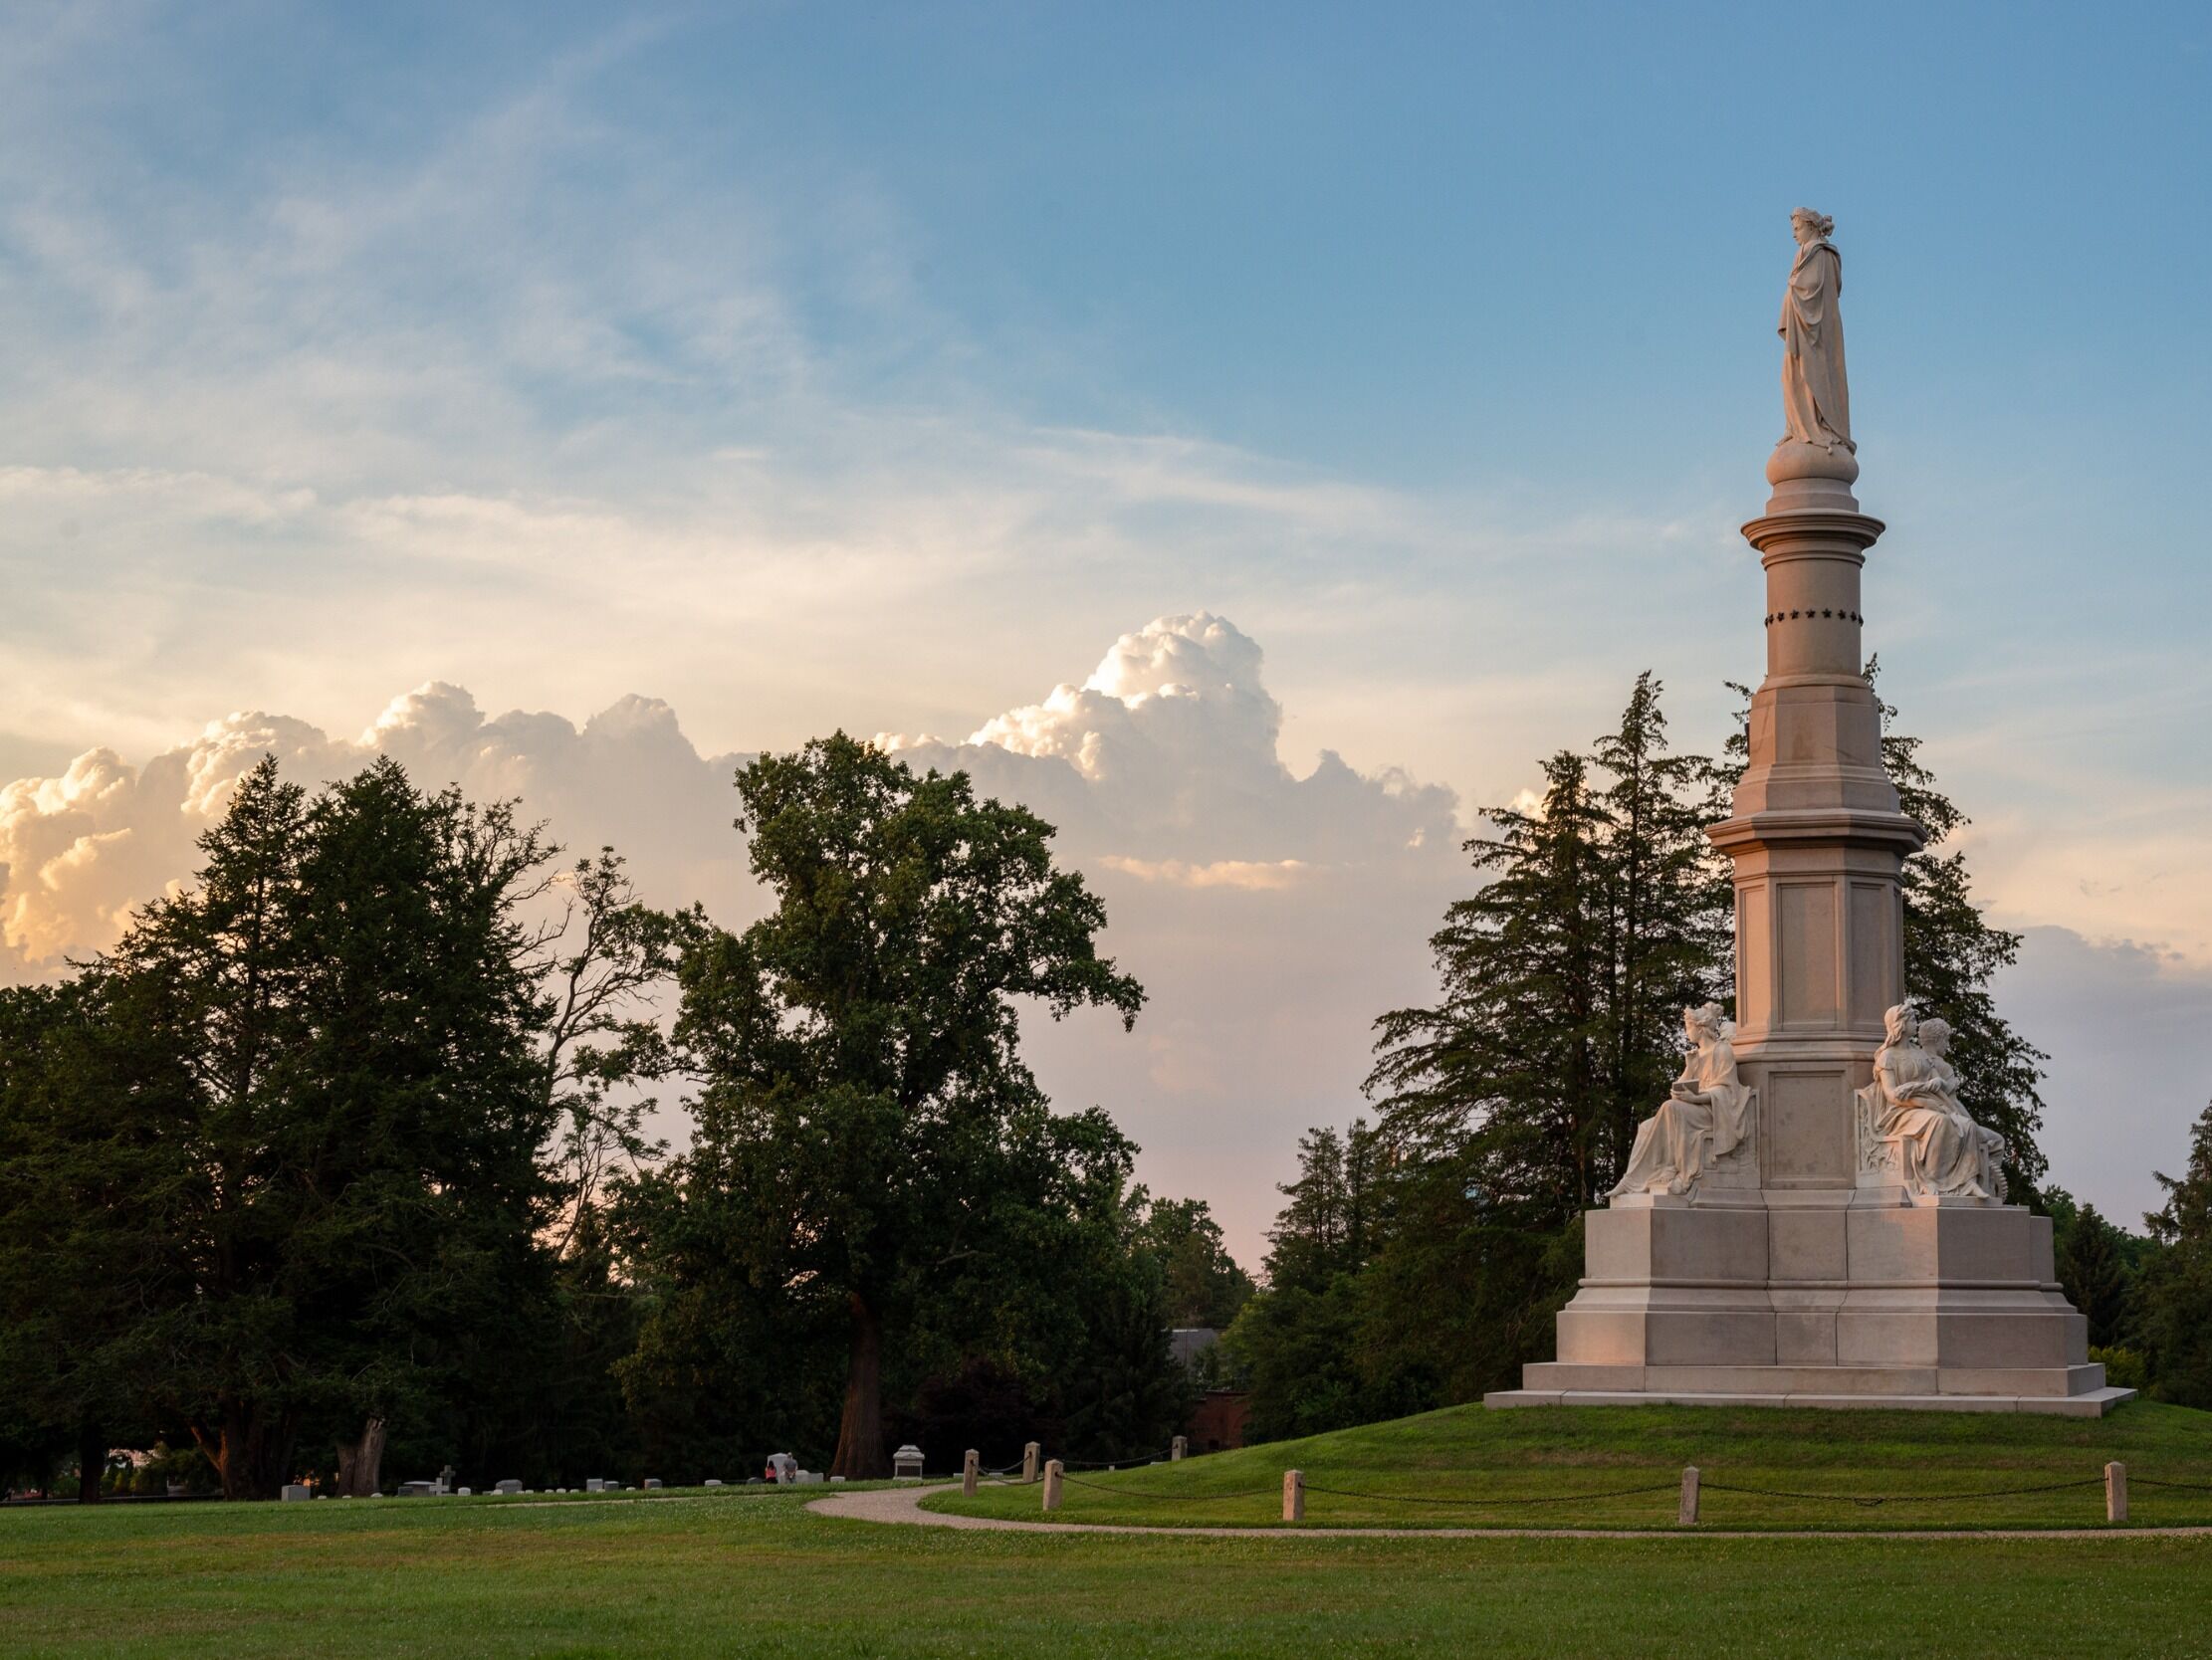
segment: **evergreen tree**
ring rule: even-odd
[[[1229,1324],[1254,1291],[1251,1279],[1228,1253],[1221,1229],[1204,1199],[1160,1199],[1148,1200],[1138,1242],[1160,1264],[1169,1325],[1176,1327],[1221,1329]]]
[[[2141,1331],[2159,1397],[2185,1405],[2212,1409],[2212,1104],[2193,1124],[2188,1160],[2180,1177],[2156,1174],[2168,1197],[2163,1209],[2144,1218],[2155,1247],[2144,1267],[2139,1288]]]
[[[1386,1162],[1379,1133],[1358,1117],[1342,1135],[1329,1126],[1312,1129],[1299,1141],[1299,1177],[1277,1188],[1288,1200],[1268,1233],[1270,1250],[1264,1265],[1270,1287],[1320,1289],[1338,1275],[1363,1269],[1383,1235],[1383,1192],[1381,1179]]]
[[[2087,1318],[2089,1344],[2094,1348],[2106,1348],[2123,1342],[2129,1324],[2132,1278],[2125,1235],[2091,1206],[2081,1206],[2058,1232],[2054,1250],[2058,1280],[2075,1309]]]
[[[1527,1206],[1526,1221],[1557,1227],[1604,1195],[1627,1162],[1638,1118],[1654,1109],[1680,1065],[1680,1009],[1725,994],[1732,957],[1726,942],[1732,905],[1725,879],[1699,832],[1712,785],[1709,763],[1667,751],[1656,681],[1641,676],[1620,726],[1589,758],[1563,752],[1546,763],[1546,793],[1537,812],[1500,808],[1486,814],[1499,833],[1467,843],[1475,866],[1491,878],[1477,894],[1452,906],[1432,943],[1443,994],[1438,1006],[1395,1010],[1377,1021],[1379,1059],[1368,1082],[1391,1141],[1424,1158],[1453,1157],[1492,1202]]]
[[[2044,1107],[2039,1091],[2047,1055],[2018,1033],[1997,1010],[1990,984],[1998,970],[2016,962],[2022,936],[1989,924],[1972,897],[1964,850],[1953,841],[1970,820],[1940,789],[1919,755],[1920,740],[1894,731],[1894,709],[1883,703],[1883,755],[1904,812],[1927,831],[1927,844],[1904,860],[1900,875],[1906,992],[1921,1017],[1938,1016],[1953,1028],[1949,1059],[1959,1076],[1959,1101],[1976,1121],[2004,1137],[2007,1144],[2006,1169],[2018,1199],[2030,1199],[2049,1166],[2037,1141]],[[1870,662],[1867,677],[1873,682],[1880,665]]]

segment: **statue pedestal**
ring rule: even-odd
[[[1886,1406],[2100,1415],[2133,1392],[2105,1386],[2101,1366],[2088,1362],[2086,1321],[2068,1305],[2053,1275],[2051,1222],[2020,1207],[1975,1200],[1915,1198],[1897,1187],[1627,1198],[1586,1216],[1586,1278],[1558,1321],[1558,1361],[1527,1366],[1522,1389],[1486,1395],[1488,1406],[1656,1403]]]

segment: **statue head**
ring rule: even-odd
[[[1937,1017],[1929,1017],[1919,1022],[1917,1028],[1917,1039],[1922,1048],[1934,1057],[1941,1058],[1946,1052],[1953,1030],[1949,1023]]]
[[[1885,1010],[1884,1021],[1886,1040],[1892,1046],[1914,1041],[1915,1022],[1911,1006],[1907,1003],[1901,1003]]]
[[[1719,1004],[1709,1002],[1703,1005],[1684,1007],[1683,1022],[1685,1034],[1693,1045],[1724,1037],[1727,1024]]]
[[[1794,237],[1801,246],[1822,240],[1833,234],[1835,223],[1832,216],[1825,215],[1809,208],[1800,207],[1792,212],[1791,220]]]

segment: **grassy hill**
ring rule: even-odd
[[[1307,1478],[1307,1525],[1674,1527],[1680,1469],[1694,1463],[1702,1473],[1701,1525],[1715,1529],[1863,1529],[2102,1526],[2101,1467],[2110,1459],[2128,1465],[2133,1525],[2212,1525],[2212,1414],[2137,1401],[2101,1420],[2020,1414],[1702,1408],[1543,1408],[1490,1411],[1472,1405],[1297,1440],[1119,1472],[1071,1470],[1060,1519],[1158,1525],[1279,1526],[1281,1473],[1298,1467]],[[1035,1487],[992,1486],[972,1501],[951,1495],[930,1500],[930,1508],[1037,1520],[1040,1500]]]
[[[444,1652],[496,1660],[825,1656],[1301,1660],[1319,1654],[1723,1660],[1870,1660],[1913,1652],[1976,1660],[2093,1653],[2106,1660],[2212,1655],[2203,1588],[2212,1581],[2212,1537],[1827,1539],[1710,1534],[1643,1539],[1116,1535],[956,1531],[827,1519],[802,1508],[819,1489],[577,1497],[0,1509],[0,1654],[96,1660],[281,1660],[303,1654],[371,1660]],[[2134,1406],[2101,1423],[1831,1414],[1446,1412],[1287,1446],[1194,1460],[1173,1469],[1084,1479],[1155,1494],[1138,1501],[1072,1488],[1069,1514],[1184,1520],[1195,1510],[1165,1493],[1278,1484],[1285,1458],[1353,1483],[1460,1481],[1549,1493],[1672,1480],[1683,1459],[1782,1473],[1833,1492],[1868,1481],[2017,1484],[2048,1471],[2071,1479],[2115,1451],[2144,1472],[2211,1469],[2205,1416]],[[2101,1514],[2094,1489],[2051,1496],[2051,1511],[1976,1519],[2074,1521]],[[1605,1518],[1659,1524],[1671,1516],[1671,1492],[1621,1502]],[[1271,1499],[1210,1501],[1232,1520],[1267,1521]],[[1035,1489],[995,1492],[985,1503],[1035,1516]],[[2176,1521],[2186,1512],[2143,1494],[2139,1514]],[[1345,1520],[1344,1501],[1313,1496],[1316,1521]],[[1377,1504],[1374,1520],[1404,1521],[1401,1509]]]

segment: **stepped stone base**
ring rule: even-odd
[[[2105,1385],[2101,1366],[2088,1362],[2086,1321],[2067,1302],[2055,1279],[2050,1222],[2019,1207],[1979,1201],[1914,1201],[1893,1188],[1717,1193],[1709,1200],[1651,1198],[1586,1215],[1586,1278],[1558,1321],[1558,1361],[1525,1367],[1524,1388],[1486,1395],[1486,1405],[1745,1404],[2028,1411],[2095,1417],[2134,1393]]]

